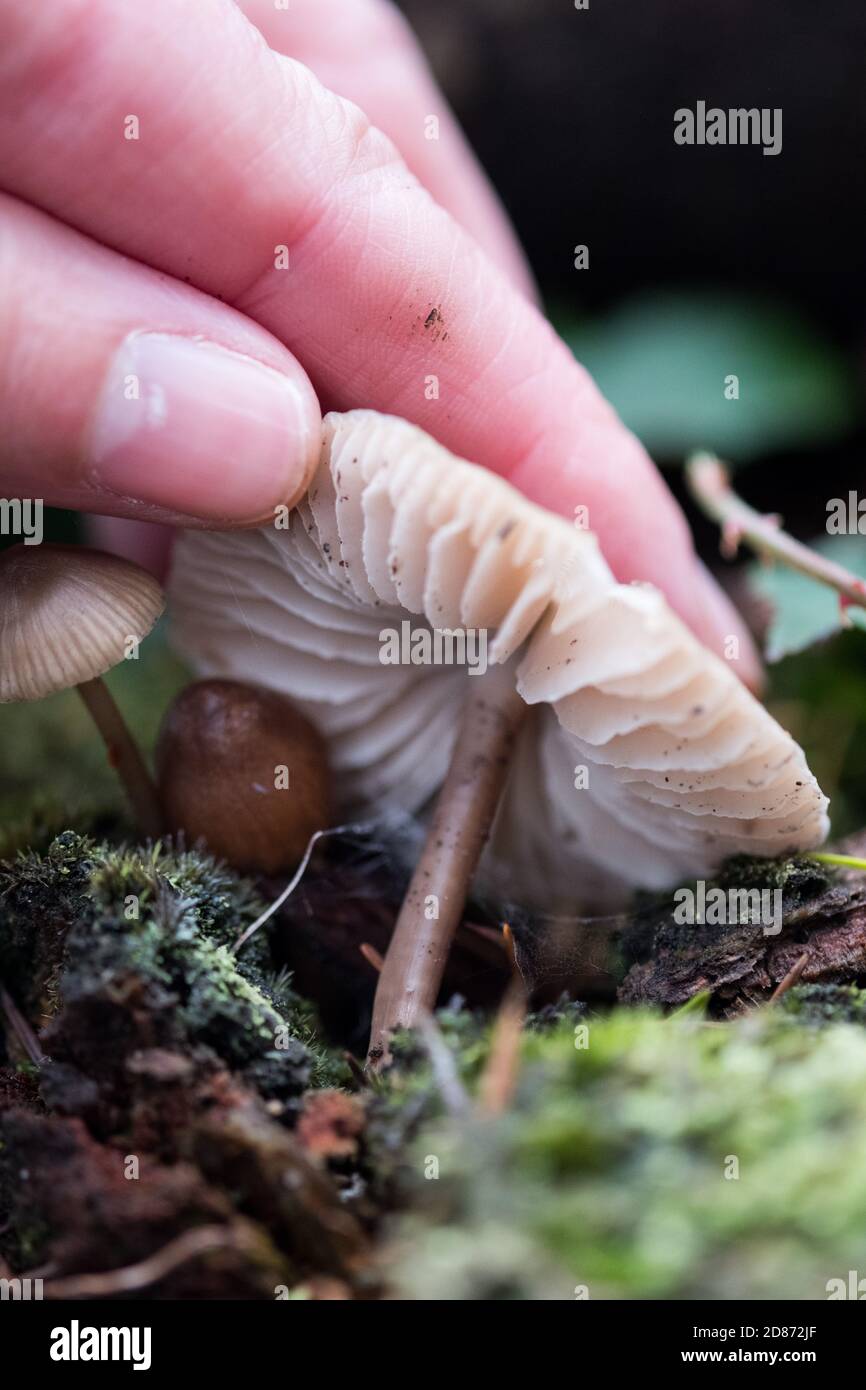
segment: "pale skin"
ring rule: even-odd
[[[294,0],[283,10],[271,0],[149,0],[145,6],[110,0],[54,0],[50,6],[0,0],[0,417],[0,496],[25,496],[102,515],[173,524],[259,525],[302,493],[316,461],[321,410],[365,406],[407,417],[455,452],[500,473],[535,501],[570,518],[583,505],[618,578],[651,580],[713,651],[740,651],[733,669],[754,685],[759,666],[743,622],[695,557],[687,525],[656,469],[542,317],[516,241],[404,24],[383,0]],[[154,531],[123,534],[125,554],[154,558]],[[438,138],[428,139],[430,115],[439,117]]]

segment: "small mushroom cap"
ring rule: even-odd
[[[180,692],[164,716],[157,743],[156,764],[160,795],[167,824],[185,832],[190,842],[203,838],[212,852],[241,871],[273,874],[297,865],[312,835],[328,825],[329,782],[325,744],[314,726],[283,696],[269,690],[230,680],[207,680],[194,683]]]
[[[201,673],[249,674],[303,702],[327,737],[342,807],[347,814],[421,808],[444,780],[471,674],[455,665],[381,664],[383,630],[417,629],[462,629],[489,634],[488,661],[502,663],[518,652],[517,688],[532,709],[522,733],[484,863],[500,890],[553,911],[614,907],[635,885],[654,889],[712,870],[733,853],[770,855],[817,846],[827,833],[826,802],[799,747],[739,681],[729,664],[703,648],[652,586],[617,584],[592,534],[532,504],[488,471],[458,459],[412,425],[371,412],[327,416],[320,467],[287,528],[227,534],[186,533],[175,550],[172,583],[176,646]]]
[[[103,552],[75,546],[20,544],[0,553],[0,703],[38,700],[55,692],[87,682],[111,669],[129,654],[129,639],[142,640],[150,631],[164,607],[164,593],[155,579],[137,565]]]

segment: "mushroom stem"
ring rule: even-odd
[[[422,1013],[433,1009],[441,984],[452,939],[461,919],[467,891],[489,832],[508,773],[514,741],[528,708],[516,690],[513,665],[509,664],[469,680],[470,691],[447,775],[438,797],[423,848],[398,917],[378,979],[367,1064],[378,1070],[390,1060],[389,1038],[396,1029],[415,1026]]]
[[[119,709],[103,679],[99,676],[76,687],[107,747],[109,759],[123,784],[135,814],[139,829],[143,836],[155,839],[162,833],[162,816],[156,787],[139,750]]]

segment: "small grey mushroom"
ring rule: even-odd
[[[0,703],[35,701],[67,688],[76,688],[107,745],[110,760],[126,790],[142,835],[156,838],[161,832],[162,820],[155,786],[140,752],[114,700],[101,677],[129,655],[131,641],[139,642],[149,633],[164,607],[164,593],[155,579],[138,566],[113,555],[81,547],[57,545],[28,546],[21,543],[0,553]]]

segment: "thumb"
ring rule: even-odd
[[[0,411],[5,423],[0,479],[3,491],[55,505],[139,519],[225,526],[262,524],[280,504],[292,505],[304,491],[317,461],[321,437],[321,416],[315,393],[295,357],[266,331],[205,294],[134,263],[11,198],[0,197],[4,273],[0,287]]]

